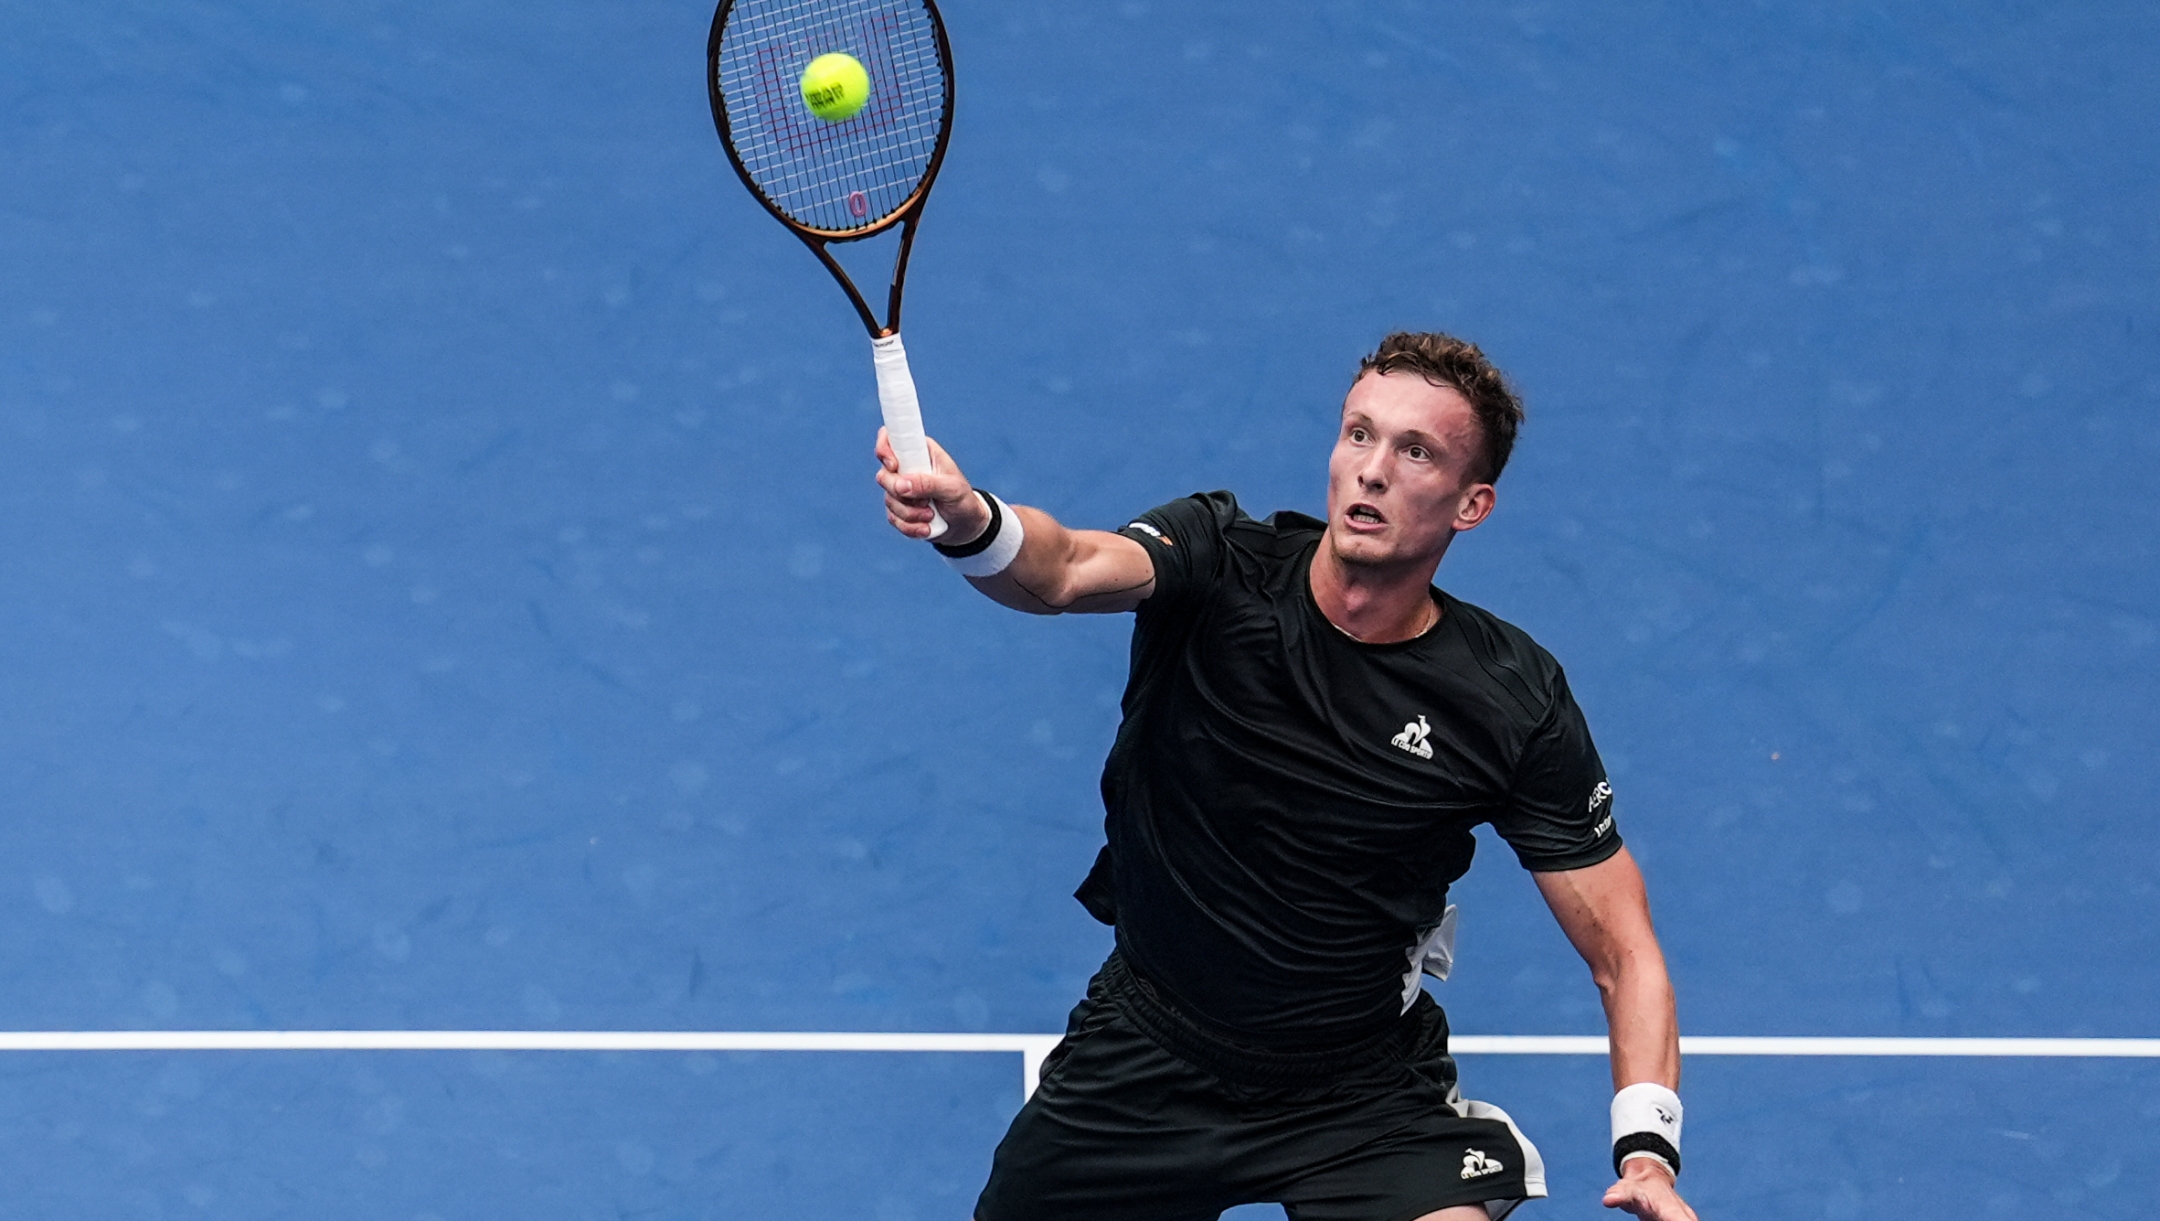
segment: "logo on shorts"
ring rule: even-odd
[[[1466,1152],[1460,1177],[1465,1180],[1482,1177],[1501,1172],[1505,1168],[1499,1161],[1490,1158],[1482,1151],[1471,1149]]]
[[[1415,721],[1406,724],[1402,731],[1391,739],[1390,744],[1422,759],[1432,759],[1433,751],[1428,741],[1430,727],[1422,713]]]

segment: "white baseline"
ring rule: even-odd
[[[311,1030],[277,1031],[212,1030],[208,1031],[68,1031],[0,1032],[0,1052],[362,1051],[771,1052],[1019,1053],[1023,1060],[1023,1093],[1031,1095],[1046,1057],[1059,1041],[1059,1035],[855,1032],[767,1032]],[[1682,1036],[1682,1054],[1719,1056],[2160,1058],[2160,1038],[1971,1038]],[[1602,1036],[1457,1036],[1449,1041],[1455,1054],[1606,1055],[1608,1041]]]

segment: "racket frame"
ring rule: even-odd
[[[916,226],[943,161],[951,134],[955,93],[951,51],[943,19],[933,0],[917,0],[928,14],[943,71],[942,93],[943,119],[922,179],[896,209],[873,224],[853,230],[825,230],[802,224],[788,215],[756,182],[736,149],[720,85],[719,62],[722,33],[738,0],[721,0],[714,16],[708,41],[707,72],[708,98],[721,144],[738,176],[763,207],[807,245],[843,289],[873,340],[898,334],[904,284]],[[896,225],[900,226],[899,244],[890,280],[885,321],[881,322],[842,265],[828,248],[831,244],[859,241],[890,231]]]

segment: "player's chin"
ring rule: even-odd
[[[1349,565],[1364,566],[1384,564],[1393,558],[1393,549],[1384,538],[1337,525],[1330,533],[1330,545],[1339,560]]]

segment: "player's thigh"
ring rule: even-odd
[[[1221,1096],[1220,1082],[1171,1055],[1132,1026],[1113,1006],[1083,1014],[1052,1060],[1037,1091],[1022,1108],[993,1155],[990,1177],[976,1203],[975,1215],[981,1221],[1208,1221],[1237,1201],[1225,1186],[1227,1144],[1220,1135],[1238,1121],[1234,1101]]]
[[[1291,1221],[1487,1221],[1524,1199],[1545,1195],[1541,1161],[1505,1120],[1462,1116],[1451,1107],[1437,1108],[1409,1124],[1364,1143],[1286,1185],[1282,1198]]]

